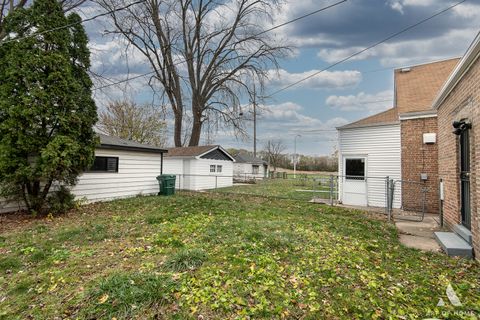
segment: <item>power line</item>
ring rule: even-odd
[[[298,17],[265,30],[264,30],[257,34],[250,37],[255,37],[277,29],[287,25],[298,21],[311,16],[339,5],[348,1],[349,0],[342,0],[322,8],[316,10]],[[145,73],[129,78],[124,79],[92,89],[93,90],[98,90],[102,89],[134,80],[140,78],[151,75],[155,73],[155,71],[151,71],[146,73]],[[172,64],[174,65],[178,65],[186,62],[193,58],[188,59],[183,59]]]
[[[349,0],[343,0],[338,2],[337,2],[325,7],[316,10],[306,14],[293,19],[265,30],[255,35],[255,37],[266,33],[282,27],[295,22],[303,19],[321,12],[334,7],[348,1]]]
[[[365,48],[350,55],[345,58],[338,61],[314,73],[273,92],[263,98],[269,98],[292,87],[297,85],[322,73],[365,52],[387,41],[420,25],[444,13],[463,3],[468,0],[462,0],[424,19],[401,30],[392,34],[389,36]]]
[[[135,2],[134,2],[122,7],[105,12],[91,17],[80,21],[57,27],[39,32],[34,33],[30,35],[29,35],[0,42],[0,46],[1,45],[22,40],[52,32],[67,28],[69,28],[78,24],[91,21],[99,18],[113,13],[117,11],[121,11],[129,8],[134,5],[139,4],[145,1],[146,0],[140,0]]]

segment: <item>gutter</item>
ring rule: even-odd
[[[367,124],[363,124],[348,126],[336,127],[336,130],[340,131],[345,130],[351,129],[364,128],[381,126],[385,126],[396,125],[400,124],[400,121],[396,121],[392,122],[386,122]]]

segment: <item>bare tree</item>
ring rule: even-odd
[[[259,21],[270,21],[272,12],[277,8],[278,0],[235,0],[229,1],[207,0],[147,0],[143,3],[121,11],[113,10],[124,5],[126,0],[97,0],[105,9],[112,12],[111,17],[115,29],[110,32],[122,36],[130,46],[134,46],[146,59],[155,73],[149,84],[158,91],[162,91],[173,112],[174,120],[174,140],[176,147],[186,144],[182,140],[182,124],[186,111],[191,112],[192,123],[188,144],[192,146],[198,145],[201,136],[202,126],[212,114],[222,121],[224,126],[243,132],[242,119],[239,115],[241,106],[240,102],[241,98],[253,95],[253,82],[262,88],[267,74],[267,69],[278,68],[277,59],[285,54],[288,49],[280,44],[270,35],[264,32]]]
[[[162,119],[162,111],[148,104],[138,105],[133,102],[124,100],[125,101],[115,101],[108,104],[105,111],[99,113],[99,121],[97,125],[100,130],[106,134],[124,139],[132,140],[138,142],[162,147],[166,145],[166,123]]]
[[[285,151],[286,147],[282,140],[268,140],[264,148],[264,153],[268,160],[269,165],[273,166],[273,170],[275,173],[278,166],[279,166],[283,159],[283,154],[281,154]]]
[[[26,7],[32,1],[24,0],[0,0],[0,42],[7,36],[4,29],[4,25],[5,19],[7,15],[16,10]],[[76,8],[88,0],[62,0],[60,2],[65,12],[67,12],[75,8]]]

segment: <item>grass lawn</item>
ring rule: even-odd
[[[268,319],[277,318],[300,319],[350,319],[371,318],[388,319],[441,318],[445,319],[474,318],[480,315],[479,263],[449,258],[441,254],[425,253],[400,246],[394,226],[361,212],[286,200],[271,201],[261,198],[214,194],[184,194],[168,197],[142,197],[85,206],[63,217],[1,223],[0,232],[0,319],[125,319]],[[452,307],[445,293],[448,283],[453,286],[464,307]],[[440,297],[445,301],[445,307],[435,307]]]
[[[313,198],[329,199],[330,181],[328,176],[317,176],[297,175],[296,179],[291,178],[287,179],[270,179],[258,180],[253,184],[234,185],[233,187],[220,188],[213,191],[224,193],[245,194],[266,196],[280,198],[304,200],[310,200]],[[333,198],[336,199],[337,181],[334,180],[334,190]]]

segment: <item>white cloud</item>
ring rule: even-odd
[[[333,130],[336,126],[347,123],[347,120],[339,117],[333,118],[326,121],[304,114],[305,110],[302,106],[294,102],[289,101],[284,103],[267,105],[261,106],[262,112],[259,119],[263,127],[267,128],[277,136],[281,136],[283,134],[293,134],[297,132],[313,130]]]
[[[462,47],[466,49],[478,30],[473,28],[465,30],[451,30],[444,35],[439,37],[426,40],[411,40],[389,43],[385,43],[351,59],[354,60],[363,60],[373,58],[379,58],[382,65],[392,67],[415,64],[444,59],[458,56],[458,49]],[[318,56],[329,63],[333,63],[345,58],[354,53],[359,51],[364,48],[358,47],[349,47],[351,48],[333,49],[323,49],[318,52]]]
[[[414,7],[422,6],[425,7],[434,4],[435,0],[389,0],[388,3],[392,9],[401,13],[402,15],[404,12],[404,8],[409,6]]]
[[[327,106],[336,109],[347,112],[350,111],[365,111],[371,114],[379,112],[392,107],[393,103],[393,95],[392,91],[388,90],[373,94],[369,94],[362,92],[356,95],[348,95],[342,96],[332,95],[328,97],[325,102]]]
[[[293,88],[304,88],[306,87],[312,89],[339,89],[353,87],[359,84],[362,79],[362,75],[359,71],[351,70],[344,71],[325,71],[306,80],[299,85]],[[314,74],[320,70],[314,70],[298,73],[291,73],[281,68],[278,72],[273,70],[269,71],[269,84],[274,86],[281,87],[287,86]]]
[[[454,7],[452,10],[453,10],[454,14],[460,18],[476,20],[477,20],[477,22],[480,17],[480,5],[471,3],[463,3],[462,5]]]

